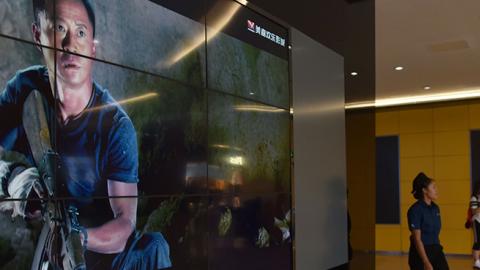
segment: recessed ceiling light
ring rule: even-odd
[[[251,95],[252,95],[256,94],[253,92],[248,93]]]
[[[431,86],[424,86],[424,90],[430,90],[431,88]]]
[[[404,67],[400,66],[399,66],[395,67],[396,72],[397,71],[401,71],[404,70]]]
[[[353,76],[357,76],[359,74],[356,72],[351,72],[350,74]]]

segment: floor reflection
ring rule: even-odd
[[[376,268],[372,268],[370,269],[383,270],[409,270],[408,261],[408,255],[383,255],[377,254],[375,258],[375,262]],[[454,256],[446,256],[449,264],[450,270],[465,270],[472,269],[472,259],[468,256],[463,256],[458,255]],[[353,269],[364,269],[362,268],[350,268]]]

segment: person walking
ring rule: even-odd
[[[438,194],[436,185],[433,179],[429,178],[422,172],[417,175],[413,181],[413,187],[412,194],[417,200],[409,209],[407,214],[409,226],[411,233],[411,243],[409,253],[409,265],[411,270],[448,270],[449,268],[442,246],[440,244],[439,236],[441,228],[441,223],[440,210],[438,206],[434,201],[438,199]]]
[[[472,252],[474,263],[473,267],[476,269],[480,269],[480,206],[480,185],[477,185],[477,187],[473,193],[470,200],[470,206],[469,225],[473,229],[474,235],[474,243],[472,248]]]

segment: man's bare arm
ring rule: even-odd
[[[88,238],[87,249],[96,252],[109,254],[122,252],[126,245],[127,240],[135,228],[137,207],[137,198],[110,198],[110,204],[114,215],[114,219],[97,228],[88,228],[87,230]],[[137,184],[126,183],[110,180],[108,180],[108,192],[109,196],[137,196],[138,193]]]

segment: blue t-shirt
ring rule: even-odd
[[[129,183],[138,183],[138,155],[136,133],[130,118],[106,90],[94,82],[92,96],[86,109],[80,116],[64,125],[56,120],[54,125],[55,135],[54,147],[60,156],[64,167],[67,196],[71,196],[79,199],[83,198],[100,197],[108,196],[107,180],[111,180]],[[38,90],[45,96],[50,106],[54,109],[54,103],[47,70],[44,66],[34,66],[18,72],[8,83],[6,87],[0,94],[0,116],[2,120],[0,127],[0,145],[7,150],[13,150],[24,154],[33,162],[31,153],[22,123],[22,114],[24,101],[32,90]]]
[[[421,239],[424,245],[431,245],[440,244],[439,236],[441,228],[441,223],[440,210],[438,206],[433,202],[429,205],[421,199],[416,202],[409,209],[407,215],[410,230],[421,230]]]

